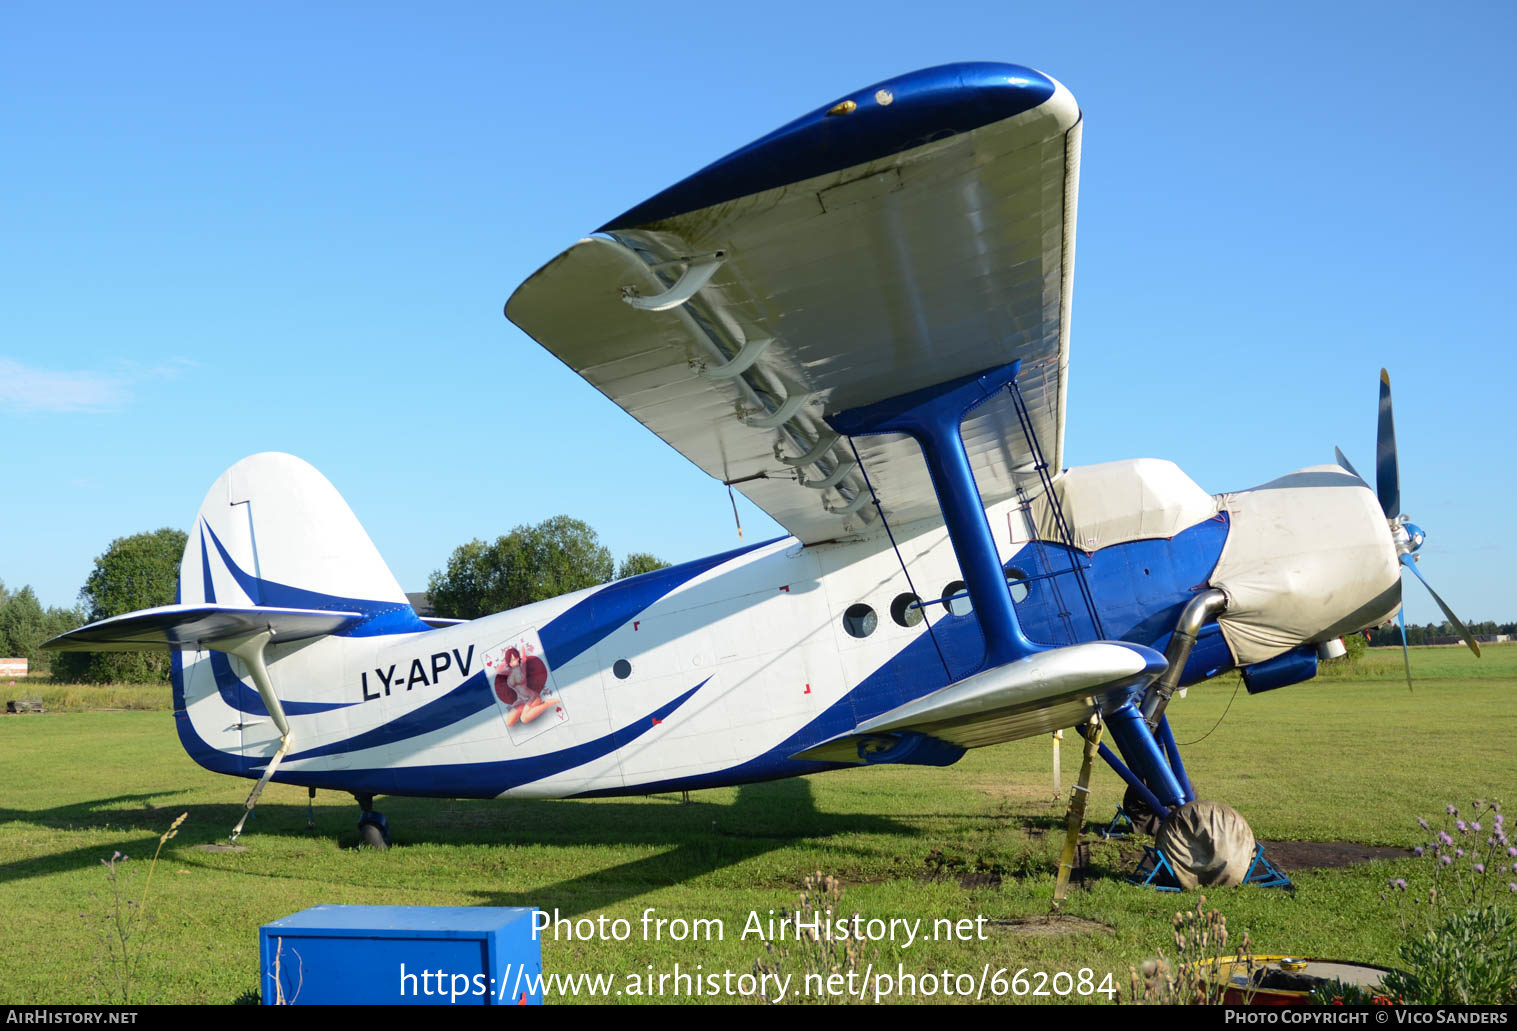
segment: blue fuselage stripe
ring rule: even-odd
[[[608,755],[643,736],[661,723],[709,682],[709,678],[651,712],[646,716],[619,729],[588,742],[542,755],[493,762],[335,771],[311,771],[280,769],[272,778],[277,781],[316,787],[338,787],[345,790],[428,797],[488,798],[572,769]]]

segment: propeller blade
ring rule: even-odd
[[[1347,471],[1361,480],[1365,479],[1357,471],[1341,449],[1335,447],[1335,453],[1338,464]]]
[[[1459,619],[1425,579],[1409,554],[1401,554],[1400,559],[1401,564],[1412,571],[1423,584],[1449,621],[1455,628],[1477,658],[1481,655],[1478,644],[1464,624]]]
[[[1399,477],[1389,378],[1386,370],[1382,368],[1380,378],[1376,458],[1376,492],[1385,515],[1389,520],[1399,516]]]
[[[1404,617],[1404,609],[1398,609],[1397,616],[1403,650],[1404,666],[1409,692],[1412,693],[1412,678],[1410,668],[1409,650],[1407,640]]]

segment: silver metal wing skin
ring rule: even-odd
[[[733,485],[806,543],[875,531],[880,526],[848,442],[828,431],[824,416],[1020,359],[1020,386],[1053,476],[1062,465],[1081,114],[1069,91],[1044,75],[1012,65],[954,65],[888,80],[804,117],[662,193],[556,257],[519,287],[506,306],[509,319],[710,475]],[[964,441],[985,503],[1038,487],[1030,452],[1008,398],[977,408],[963,424]],[[936,497],[915,442],[891,434],[854,442],[887,516],[895,524],[939,516]]]

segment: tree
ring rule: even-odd
[[[90,622],[137,610],[173,603],[177,594],[179,569],[188,536],[183,531],[167,528],[116,539],[95,562],[95,567],[79,594]],[[61,653],[54,661],[54,676],[88,682],[167,682],[170,668],[169,650],[165,648],[151,651],[83,653]]]
[[[634,552],[626,555],[616,570],[616,579],[623,579],[669,567],[670,564],[649,553],[643,552]]]
[[[534,526],[520,525],[492,544],[476,539],[455,549],[444,570],[434,571],[428,583],[433,610],[445,617],[471,619],[605,583],[613,577],[613,555],[600,542],[595,530],[579,520],[560,514]]]
[[[12,594],[0,583],[0,656],[26,658],[32,675],[47,673],[52,663],[53,653],[42,651],[41,646],[45,641],[84,622],[80,611],[54,607],[44,610],[31,587],[27,586]]]

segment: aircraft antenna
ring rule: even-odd
[[[921,605],[921,595],[916,590],[908,569],[888,522],[887,518],[854,442],[853,437],[849,435],[848,442],[858,468],[863,477],[865,486],[880,517],[911,592],[927,626],[927,630],[942,663],[946,677],[952,682],[953,677],[945,656],[935,634],[931,619],[925,606]]]
[[[729,497],[731,503],[735,521],[738,538],[742,540],[743,534],[738,510],[733,492],[732,486],[729,482],[727,486]]]

